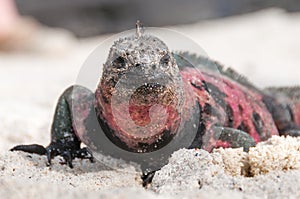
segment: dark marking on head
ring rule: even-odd
[[[164,66],[168,65],[170,61],[170,55],[169,54],[165,54],[160,60],[160,64]]]
[[[121,56],[117,57],[114,61],[113,59],[113,66],[118,69],[122,69],[126,67],[126,60]]]

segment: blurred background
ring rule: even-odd
[[[149,26],[161,26],[194,23],[202,20],[222,18],[256,11],[270,7],[276,7],[281,8],[289,12],[295,12],[300,10],[300,0],[286,0],[282,1],[278,0],[195,0],[147,0],[143,1],[137,0],[72,0],[54,0],[50,1],[28,0],[16,0],[17,7],[22,15],[27,15],[32,16],[40,22],[51,27],[61,27],[69,30],[79,37],[87,37],[107,33],[118,32],[126,30],[133,27],[133,22],[138,19]]]

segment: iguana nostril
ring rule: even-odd
[[[141,64],[137,63],[139,64],[134,65],[137,67],[141,67]]]

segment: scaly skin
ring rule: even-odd
[[[49,165],[52,158],[57,155],[63,156],[67,164],[72,168],[72,160],[77,157],[93,160],[91,152],[86,148],[80,148],[80,143],[84,142],[92,147],[96,136],[95,128],[91,127],[91,123],[99,123],[108,138],[119,147],[127,151],[138,153],[147,153],[163,148],[174,138],[181,123],[188,123],[190,110],[200,108],[199,127],[193,142],[186,148],[200,148],[210,151],[214,148],[221,147],[244,147],[245,152],[256,143],[267,139],[274,135],[285,135],[300,136],[300,101],[297,95],[285,92],[290,89],[276,89],[272,88],[261,91],[231,69],[224,70],[221,65],[207,58],[186,53],[171,53],[165,43],[158,38],[150,35],[143,35],[138,25],[137,35],[119,39],[112,47],[103,69],[103,73],[95,93],[81,86],[73,86],[67,89],[60,97],[56,109],[51,132],[51,144],[45,148],[39,145],[21,145],[14,147],[11,151],[18,150],[47,156]],[[143,176],[144,184],[151,182],[154,172]],[[214,65],[221,70],[219,74],[209,69]],[[196,65],[204,65],[206,70],[198,71]],[[285,96],[281,100],[278,96]],[[300,89],[295,89],[298,94]],[[136,83],[139,87],[134,87]]]
[[[233,81],[222,76],[218,76],[213,74],[203,73],[202,77],[192,68],[186,68],[181,71],[184,81],[190,81],[196,95],[199,103],[203,110],[202,119],[203,121],[207,121],[205,125],[205,131],[209,131],[212,126],[222,126],[241,130],[246,132],[253,138],[256,143],[267,139],[272,135],[278,135],[278,132],[271,115],[262,101],[263,96],[259,93],[254,92]],[[210,152],[213,148],[218,147],[218,143],[214,146],[215,141],[211,140],[204,146],[201,147]],[[210,92],[209,100],[203,102],[203,93],[206,90],[200,86],[205,84]],[[223,82],[217,85],[216,82]],[[227,147],[230,147],[229,142]]]

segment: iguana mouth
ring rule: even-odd
[[[169,106],[176,105],[177,101],[178,101],[173,90],[167,86],[161,85],[157,83],[148,83],[141,86],[133,93],[129,102],[129,112],[132,120],[134,121],[136,125],[143,126],[149,125],[151,122],[151,117],[157,117],[162,114],[166,114],[163,109],[167,109]]]

